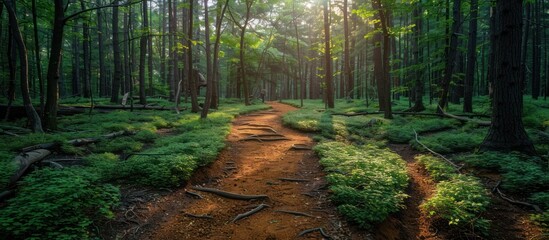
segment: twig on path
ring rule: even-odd
[[[298,238],[299,237],[305,236],[304,235],[315,231],[319,231],[322,236],[326,238],[331,239],[331,238],[332,237],[327,234],[326,233],[322,227],[317,227],[319,228],[314,228],[305,230],[298,234]]]
[[[255,199],[268,198],[268,196],[266,195],[245,195],[228,192],[216,189],[203,187],[195,186],[196,187],[192,187],[192,189],[199,191],[214,193],[214,194],[227,198],[241,200],[250,200]]]
[[[298,182],[309,182],[309,180],[308,179],[304,179],[288,178],[278,178],[278,179],[283,181]]]
[[[447,158],[445,157],[441,154],[434,151],[429,148],[424,144],[420,142],[418,138],[418,134],[414,128],[413,130],[415,134],[415,141],[422,146],[427,150],[433,154],[441,158],[454,167],[455,171],[459,173],[461,167],[457,165],[453,162]]]
[[[241,139],[238,141],[243,141],[256,140],[260,142],[267,141],[273,141],[286,140],[290,140],[289,138],[285,137],[262,137],[255,135],[251,135],[251,136]]]
[[[277,133],[277,131],[270,127],[242,127],[244,128],[239,128],[236,130],[258,130],[271,131],[275,133]]]
[[[297,150],[310,150],[313,148],[304,144],[293,144],[290,148],[290,149]]]
[[[239,220],[254,214],[265,208],[270,207],[270,206],[265,204],[261,204],[259,205],[253,209],[247,212],[242,214],[238,214],[233,220],[232,223],[233,223]]]
[[[314,218],[317,218],[317,216],[314,216],[306,213],[294,211],[284,210],[275,210],[275,212],[278,212],[290,214],[294,215],[303,216]]]
[[[185,193],[194,197],[198,198],[203,199],[203,195],[202,197],[200,194],[193,192],[185,190]]]
[[[210,215],[205,214],[201,215],[197,215],[189,213],[184,213],[185,216],[193,217],[195,218],[208,219],[212,219],[214,218]]]

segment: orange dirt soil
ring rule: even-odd
[[[427,217],[420,210],[420,204],[434,193],[435,185],[424,168],[415,162],[414,157],[417,153],[409,145],[397,144],[388,145],[392,150],[400,154],[407,163],[407,169],[410,176],[410,184],[406,192],[410,196],[405,202],[405,209],[392,215],[385,221],[375,226],[372,233],[359,229],[348,223],[338,214],[334,205],[329,201],[329,192],[325,178],[317,157],[312,150],[295,150],[290,148],[295,144],[311,147],[315,145],[309,135],[283,126],[280,120],[284,114],[297,108],[271,101],[272,109],[240,116],[233,121],[226,148],[221,152],[215,162],[198,170],[184,187],[167,194],[158,194],[153,191],[130,188],[123,190],[123,201],[125,205],[118,213],[115,221],[105,223],[101,228],[100,237],[107,239],[233,239],[241,240],[254,239],[296,239],[302,231],[321,227],[333,239],[479,239],[479,235],[453,231],[443,224]],[[527,212],[492,195],[492,203],[484,217],[492,221],[491,239],[543,239],[541,231],[528,220]],[[236,200],[226,198],[210,193],[193,190],[194,185],[245,195],[267,195],[268,199],[250,200]],[[252,215],[234,222],[236,216],[247,212],[264,203],[269,206]],[[323,239],[318,230],[303,235],[300,239]],[[300,212],[311,216],[301,216],[280,212],[280,210]],[[481,176],[487,187],[493,182]],[[202,198],[190,195],[187,191],[199,194]],[[249,139],[257,135],[265,140]],[[272,140],[272,138],[287,138],[287,140]],[[282,178],[307,181],[287,181]]]

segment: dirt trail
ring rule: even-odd
[[[286,112],[296,110],[292,106],[271,102],[272,109],[239,117],[233,121],[233,127],[227,141],[227,146],[213,164],[198,171],[186,186],[186,190],[198,193],[204,198],[200,199],[185,193],[184,188],[147,205],[146,222],[131,238],[142,239],[266,239],[295,239],[303,230],[321,227],[334,239],[371,239],[367,232],[354,230],[336,213],[335,208],[329,201],[324,175],[312,150],[294,150],[290,149],[293,144],[313,145],[311,138],[306,134],[281,126],[281,116]],[[228,199],[209,193],[190,190],[197,185],[247,195],[267,195],[269,199],[248,201]],[[290,140],[266,141],[240,141],[253,134],[273,134],[264,126],[268,126]],[[252,209],[262,203],[271,206],[245,218],[232,223],[235,217]],[[317,231],[303,235],[302,239],[322,239],[321,233]],[[309,214],[314,217],[300,216],[279,212],[280,210],[298,211]],[[280,178],[306,179],[306,182],[285,181]],[[196,218],[187,214],[212,216],[212,218]],[[269,138],[281,136],[265,136]]]

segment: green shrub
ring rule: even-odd
[[[396,117],[386,128],[386,137],[389,141],[397,143],[406,143],[411,140],[415,139],[414,129],[419,135],[420,133],[438,131],[446,129],[453,128],[459,125],[459,122],[453,119],[429,118],[410,118]]]
[[[462,175],[457,175],[449,180],[439,182],[436,187],[436,193],[421,206],[422,210],[426,212],[430,216],[437,216],[448,221],[449,225],[474,229],[484,233],[488,232],[488,221],[479,217],[480,213],[486,210],[489,203],[489,198],[483,186],[476,178]]]
[[[132,138],[137,141],[144,143],[154,143],[158,136],[157,135],[155,132],[150,130],[145,129],[136,133]]]
[[[454,168],[440,159],[431,155],[419,155],[414,158],[421,164],[424,165],[429,174],[433,179],[437,181],[448,180],[455,176],[456,172]]]
[[[116,180],[126,176],[121,176],[120,171],[125,162],[120,162],[119,157],[112,153],[103,153],[101,154],[91,154],[84,158],[85,164],[90,167],[90,170],[98,175],[101,181],[108,182]]]
[[[0,209],[0,235],[10,238],[27,239],[88,239],[90,231],[89,227],[94,221],[104,218],[112,218],[113,214],[111,210],[118,203],[120,196],[118,189],[111,185],[98,183],[98,178],[95,174],[76,168],[67,168],[60,170],[43,169],[35,171],[27,176],[22,180],[17,196],[9,200],[5,208]]]
[[[6,153],[0,152],[0,191],[6,187],[9,182],[9,181],[12,176],[16,171],[18,167],[14,162],[13,160],[14,156]]]
[[[530,200],[537,204],[541,207],[545,209],[549,209],[549,191],[545,191],[547,192],[539,192],[531,195]]]
[[[480,131],[470,132],[464,132],[457,130],[459,131],[447,131],[427,136],[420,137],[420,141],[424,144],[430,149],[436,152],[441,153],[450,153],[464,151],[471,151],[478,147],[481,143],[484,138],[485,133]],[[420,150],[424,150],[424,148],[414,140],[412,140],[411,143],[414,148]]]
[[[338,142],[324,142],[316,145],[315,150],[321,157],[320,162],[328,173],[327,179],[333,192],[332,198],[338,206],[339,211],[351,220],[357,223],[362,227],[367,228],[384,219],[391,213],[399,211],[403,206],[403,202],[407,195],[403,192],[409,182],[404,162],[399,156],[386,148],[382,148],[372,145],[367,145],[359,147]]]
[[[92,151],[96,153],[110,152],[117,153],[123,152],[124,153],[130,153],[139,151],[143,148],[143,143],[135,141],[134,139],[128,136],[121,137],[115,138],[111,140],[105,140],[100,142],[96,144]]]
[[[173,154],[175,155],[159,156],[136,156],[126,160],[120,169],[120,176],[124,176],[137,183],[157,187],[176,187],[181,185],[186,180],[188,180],[196,166],[196,161],[192,156],[179,154]]]

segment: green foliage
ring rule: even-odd
[[[334,202],[339,205],[338,209],[351,220],[357,223],[362,227],[369,228],[374,223],[382,221],[391,213],[397,212],[403,207],[402,203],[407,196],[404,191],[408,183],[408,177],[405,170],[405,163],[399,156],[386,148],[382,148],[372,145],[367,145],[359,147],[338,142],[323,142],[316,146],[315,150],[321,157],[320,162],[329,173],[327,178],[332,187]]]
[[[11,177],[16,171],[18,167],[13,161],[14,156],[11,154],[0,152],[0,191],[6,187]]]
[[[433,118],[406,118],[397,116],[386,129],[386,137],[389,141],[397,143],[406,143],[415,138],[414,129],[419,135],[420,133],[437,131],[445,129],[453,128],[460,123],[453,119]]]
[[[108,141],[102,141],[96,144],[95,147],[92,147],[92,151],[96,153],[110,152],[117,153],[123,152],[124,153],[130,153],[139,151],[143,148],[143,143],[135,141],[133,138],[127,136],[123,137],[119,137]]]
[[[52,142],[61,143],[67,140],[65,137],[59,135],[55,135],[40,133],[31,133],[33,134],[28,134],[23,137],[18,137],[4,136],[0,137],[1,144],[0,145],[0,151],[9,151],[16,152],[25,147],[32,146],[37,144],[46,143]]]
[[[112,185],[100,183],[96,174],[77,168],[66,168],[61,170],[42,169],[33,172],[22,180],[17,196],[9,200],[5,208],[0,209],[0,235],[10,238],[27,239],[87,239],[89,235],[89,228],[93,221],[103,218],[113,218],[111,209],[118,204],[120,196],[118,189]]]
[[[531,196],[529,199],[533,202],[537,204],[541,207],[545,209],[549,209],[549,191],[545,191],[547,192],[539,192],[531,195]]]
[[[467,132],[462,130],[446,131],[426,136],[420,138],[420,141],[433,151],[440,153],[450,153],[464,151],[472,151],[480,145],[484,138],[486,134],[484,129]],[[415,139],[410,142],[414,148],[420,150],[425,150],[419,143],[417,143]]]
[[[452,226],[463,227],[476,230],[486,234],[488,230],[489,224],[488,220],[479,217],[479,214],[486,210],[489,203],[489,198],[483,186],[476,178],[462,175],[456,175],[452,178],[438,183],[435,194],[423,204],[421,206],[422,210],[426,212],[430,216],[436,216],[446,220]]]
[[[174,155],[160,156],[137,156],[126,160],[119,170],[119,177],[130,178],[135,182],[140,184],[158,187],[177,187],[190,177],[193,171],[196,167],[196,162],[192,156],[179,154],[172,154]]]
[[[429,173],[432,178],[437,181],[449,180],[457,174],[454,168],[440,159],[431,155],[419,155],[414,158],[418,161],[417,162],[425,166],[425,168]]]
[[[136,141],[144,143],[154,143],[158,136],[157,135],[155,132],[147,129],[145,129],[136,133],[132,138]]]
[[[536,157],[532,157],[516,153],[483,152],[474,154],[466,155],[457,158],[456,160],[465,162],[468,164],[478,167],[493,169],[501,172],[502,176],[502,181],[501,185],[503,189],[514,192],[531,193],[541,191],[546,191],[549,184],[549,172],[547,166],[543,165],[540,159]]]

